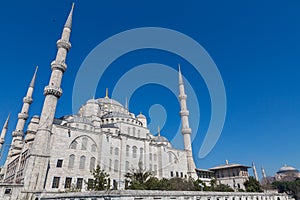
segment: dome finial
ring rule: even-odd
[[[109,98],[108,95],[108,88],[106,88],[106,93],[105,98],[108,99]]]
[[[125,107],[128,111],[128,98],[126,97],[125,103]]]
[[[158,137],[160,137],[161,136],[160,131],[160,127],[158,125]]]

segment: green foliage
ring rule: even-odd
[[[94,178],[89,180],[88,182],[85,181],[86,186],[87,184],[87,189],[97,191],[106,190],[110,188],[110,183],[109,174],[107,174],[103,169],[102,171],[99,165],[97,165],[96,168],[91,171],[91,175],[92,174]]]
[[[297,200],[300,200],[300,180],[299,178],[293,181],[276,181],[272,183],[273,188],[278,190],[279,193],[285,193],[292,196]]]
[[[254,177],[250,176],[248,180],[244,182],[244,185],[247,192],[263,192],[262,188],[260,184]]]
[[[227,192],[234,192],[234,191],[229,185],[221,184],[217,184],[219,185],[212,186],[210,187],[210,191]]]
[[[205,182],[204,182],[199,179],[195,180],[193,180],[194,190],[197,191],[210,191],[211,188],[207,186]]]
[[[139,162],[138,164],[138,168],[136,169],[131,169],[130,172],[129,172],[125,174],[125,178],[129,179],[130,181],[130,186],[127,188],[125,189],[145,190],[146,188],[146,181],[152,177],[152,173],[143,168],[143,166],[142,162]],[[154,181],[153,179],[150,181]]]

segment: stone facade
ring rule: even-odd
[[[36,70],[23,102],[23,106],[18,118],[18,122],[15,130],[12,134],[13,138],[7,159],[1,171],[0,180],[3,184],[9,184],[13,187],[11,199],[35,199],[39,194],[68,191],[73,186],[85,192],[86,187],[85,183],[92,177],[90,171],[98,165],[110,175],[111,187],[115,189],[125,189],[127,182],[124,176],[130,169],[138,167],[138,163],[142,163],[144,168],[152,172],[158,178],[165,178],[178,177],[187,178],[191,177],[196,178],[195,168],[190,139],[191,130],[189,126],[189,114],[186,103],[187,96],[184,90],[184,85],[179,69],[179,97],[181,109],[179,113],[181,117],[184,149],[175,149],[167,139],[160,135],[154,136],[147,127],[147,119],[143,114],[136,115],[130,112],[127,107],[106,96],[102,98],[88,100],[80,109],[77,114],[67,115],[60,118],[54,118],[58,101],[62,93],[61,84],[63,75],[67,68],[66,62],[67,54],[71,47],[70,39],[72,27],[73,5],[65,24],[60,38],[57,42],[57,51],[55,59],[51,64],[52,70],[49,83],[44,90],[45,98],[41,116],[32,116],[26,131],[24,126],[29,116],[29,108],[33,101],[32,97],[36,75]],[[3,129],[3,139],[7,129]],[[21,195],[16,197],[15,190]],[[5,142],[1,140],[1,146]],[[178,81],[174,80],[174,85]]]
[[[270,193],[251,193],[213,192],[179,191],[133,191],[127,190],[125,191],[117,191],[97,192],[79,193],[57,194],[45,194],[41,195],[41,200],[57,199],[72,200],[70,199],[77,200],[105,200],[109,199],[122,200],[156,200],[169,200],[173,199],[182,200],[289,200],[288,196],[286,194]]]

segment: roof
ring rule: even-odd
[[[234,164],[227,164],[218,166],[211,168],[208,169],[212,171],[217,170],[223,169],[234,168],[240,167],[243,168],[250,168],[252,167],[240,164],[236,164],[232,163]]]
[[[117,101],[113,99],[107,98],[101,98],[97,99],[98,103],[103,104],[107,104],[116,105],[122,107],[123,107],[123,105]]]
[[[196,171],[201,172],[208,172],[213,173],[213,171],[206,169],[197,169],[196,167]]]
[[[281,167],[277,173],[292,172],[297,172],[299,171],[295,168],[291,166],[289,166],[285,164],[285,165]]]

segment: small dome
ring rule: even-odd
[[[141,112],[138,116],[137,114],[137,118],[141,118],[146,119],[146,118]]]
[[[297,172],[299,171],[295,168],[291,166],[289,166],[285,164],[285,165],[281,167],[277,173],[292,172]]]
[[[162,136],[157,136],[155,140],[157,141],[155,142],[169,142],[168,139]]]

